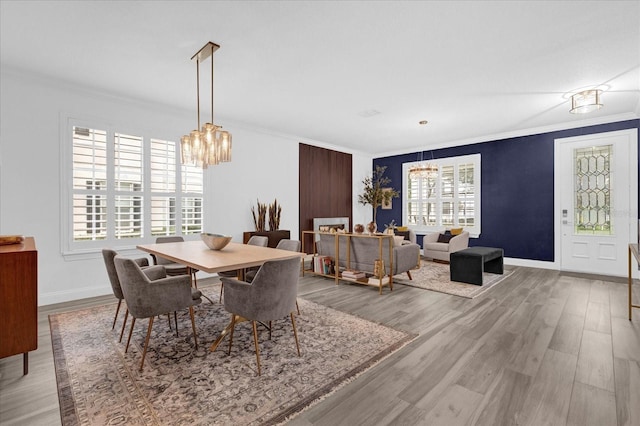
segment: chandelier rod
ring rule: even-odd
[[[215,124],[213,121],[213,52],[211,52],[211,124]]]
[[[200,80],[199,65],[199,57],[196,58],[197,76],[197,125],[196,130],[200,131],[200,89],[199,91],[200,86],[199,82]]]

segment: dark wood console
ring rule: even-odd
[[[0,245],[0,309],[2,313],[2,320],[0,324],[0,358],[23,353],[23,374],[28,374],[28,352],[37,349],[38,338],[37,327],[37,253],[34,238],[28,236],[22,243],[16,244]]]

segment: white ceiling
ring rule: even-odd
[[[570,127],[577,121],[601,122],[640,116],[640,1],[463,1],[254,1],[43,1],[0,1],[0,49],[2,66],[33,71],[105,91],[193,111],[195,127],[195,65],[189,58],[209,40],[222,46],[215,54],[216,123],[244,124],[374,154],[409,151],[499,136],[518,135],[537,129]],[[603,85],[603,109],[587,115],[571,115],[567,91]],[[423,119],[430,121],[426,127],[417,125]],[[363,117],[373,109],[378,115]],[[203,107],[210,101],[204,96]]]

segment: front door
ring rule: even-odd
[[[619,276],[625,276],[627,269],[627,248],[629,243],[637,241],[637,204],[638,196],[637,173],[637,131],[633,129],[555,140],[555,151],[556,229],[560,231],[559,242],[556,246],[561,270]]]

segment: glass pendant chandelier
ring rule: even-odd
[[[424,179],[437,176],[438,170],[437,164],[430,162],[423,162],[423,151],[420,154],[420,162],[409,169],[409,175],[411,179]],[[433,152],[432,155],[433,160]]]
[[[191,59],[196,59],[197,73],[197,128],[181,138],[181,156],[182,164],[190,164],[205,169],[210,165],[215,165],[221,162],[231,162],[232,135],[227,131],[222,130],[222,126],[214,125],[214,67],[213,54],[220,46],[209,41],[205,46],[198,51]],[[200,128],[200,63],[211,56],[211,121],[206,123]]]

